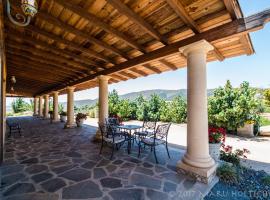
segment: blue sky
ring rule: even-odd
[[[226,59],[222,62],[215,62],[209,63],[207,68],[208,82],[208,88],[215,88],[224,85],[226,80],[230,80],[233,86],[237,87],[241,82],[246,81],[250,82],[251,86],[265,88],[270,87],[270,49],[269,51],[270,43],[270,25],[268,24],[264,29],[250,34],[256,53],[250,56],[244,56]],[[141,78],[126,81],[115,84],[111,84],[109,87],[109,91],[116,89],[120,95],[134,91],[138,91],[154,89],[182,89],[187,87],[186,80],[186,68],[179,70]],[[239,0],[242,9],[245,16],[247,16],[266,9],[270,7],[270,0]],[[88,99],[94,99],[98,97],[98,91],[97,87],[92,89],[86,90],[75,93],[75,100]],[[62,95],[58,98],[60,102],[66,102],[66,95]],[[13,98],[9,98],[6,103],[9,105]]]

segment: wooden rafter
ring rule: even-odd
[[[168,43],[167,38],[166,38],[163,36],[148,23],[139,15],[134,12],[127,6],[125,4],[118,0],[107,0],[108,4],[109,3],[115,8],[122,14],[126,16],[138,25],[143,29],[149,34],[156,39],[166,44]]]
[[[68,61],[71,59],[75,60],[76,62],[80,62],[86,64],[86,63],[97,68],[104,69],[106,68],[101,68],[97,63],[90,59],[84,56],[80,55],[78,55],[66,49],[61,49],[54,47],[54,46],[47,43],[34,38],[23,34],[17,31],[11,30],[9,30],[9,32],[8,36],[12,38],[17,40],[18,39],[22,41],[26,42],[34,46],[38,45],[39,46],[43,48],[47,49],[51,52],[56,54],[57,55],[61,55],[69,58]],[[21,37],[18,37],[19,36]]]
[[[134,58],[130,60],[117,65],[113,67],[81,79],[71,84],[74,85],[91,80],[95,78],[99,75],[106,75],[110,74],[137,66],[143,65],[147,63],[152,61],[159,60],[173,54],[177,53],[179,48],[195,42],[199,41],[203,39],[207,40],[208,42],[212,42],[227,38],[229,38],[233,36],[237,36],[261,29],[264,25],[266,23],[270,21],[270,9],[264,11],[250,16],[243,19],[238,19],[226,24],[195,35],[191,37],[174,43],[161,48],[140,56]],[[62,89],[61,87],[56,89]],[[46,93],[49,91],[43,91]]]
[[[29,26],[24,27],[24,29],[30,32],[31,32],[42,35],[57,42],[61,43],[65,45],[81,52],[87,54],[91,56],[102,60],[109,63],[113,63],[114,62],[110,60],[104,56],[93,50],[82,47],[79,45],[71,41],[66,40],[61,37],[48,32],[37,27],[32,25],[27,25]]]
[[[17,43],[13,42],[9,42],[8,45],[9,46],[12,48],[23,51],[26,51],[35,55],[40,56],[44,58],[51,60],[57,64],[62,65],[60,64],[64,64],[63,67],[67,69],[73,68],[72,69],[76,68],[79,72],[79,70],[84,70],[85,72],[92,71],[93,69],[93,68],[84,64],[80,64],[70,60],[70,61],[60,56],[56,56],[52,54],[42,50],[25,45],[18,45]],[[96,70],[93,71],[97,72]]]
[[[190,16],[187,12],[184,7],[179,0],[166,0],[167,2],[175,12],[182,20],[186,25],[190,27],[195,34],[201,33],[202,32],[199,27],[196,23]],[[224,57],[216,47],[214,45],[214,50],[213,52],[218,60],[221,61],[223,61],[225,59]]]
[[[224,4],[230,15],[233,20],[236,19],[242,18],[243,16],[243,14],[238,3],[238,1],[234,0],[223,0]]]
[[[86,11],[79,6],[71,3],[69,1],[65,0],[53,0],[65,8],[66,8],[77,14],[86,19],[92,24],[99,27],[109,33],[112,34],[126,43],[132,47],[141,51],[144,52],[144,51],[143,47],[132,40],[132,39],[125,35],[123,33],[112,27],[94,15]]]
[[[199,33],[201,32],[198,26],[194,21],[189,15],[186,11],[184,7],[179,0],[166,0],[166,1],[175,12],[182,20],[183,22],[191,28],[194,33]]]
[[[173,64],[164,59],[162,59],[158,61],[163,65],[164,65],[170,69],[175,70],[179,69]]]
[[[155,73],[159,74],[163,72],[157,68],[152,66],[149,64],[143,64],[142,66],[154,72]]]
[[[63,29],[75,35],[87,40],[92,43],[102,47],[104,49],[122,57],[128,59],[128,57],[123,53],[119,50],[112,46],[96,38],[91,36],[87,33],[77,29],[72,26],[67,24],[56,18],[55,18],[49,14],[42,11],[39,11],[37,17]]]

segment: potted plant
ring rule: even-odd
[[[244,126],[237,128],[237,133],[239,136],[248,137],[253,137],[254,135],[254,127],[255,121],[253,120],[247,120],[244,124]]]
[[[50,117],[50,121],[52,124],[53,116],[53,111],[51,110],[48,112]]]
[[[67,118],[67,113],[65,111],[61,111],[63,112],[60,112],[60,121],[62,122],[66,122]]]
[[[216,161],[218,161],[220,158],[220,149],[222,144],[225,140],[225,138],[226,132],[224,128],[221,128],[209,127],[209,153],[212,158]]]
[[[81,127],[86,119],[87,118],[87,114],[82,113],[78,113],[76,116],[76,123],[78,127]]]

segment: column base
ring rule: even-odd
[[[56,119],[58,120],[52,120],[52,123],[56,123],[60,122],[60,119]]]
[[[213,166],[206,168],[201,168],[192,166],[185,163],[182,160],[177,163],[177,172],[182,174],[187,175],[191,177],[196,179],[197,181],[202,182],[206,184],[210,184],[214,179],[216,176],[216,170],[218,165],[216,162]]]
[[[70,124],[68,124],[66,123],[64,127],[66,129],[74,128],[78,126],[74,123]]]

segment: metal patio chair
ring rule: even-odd
[[[141,144],[142,144],[151,148],[151,151],[154,150],[154,154],[156,163],[158,163],[157,157],[156,154],[156,146],[164,144],[165,145],[168,156],[170,159],[170,156],[168,148],[168,141],[167,143],[169,128],[170,130],[171,123],[167,123],[167,124],[158,125],[156,129],[153,134],[148,137],[142,137],[139,141],[138,147],[139,145],[138,152],[138,157],[140,157],[141,149]]]

